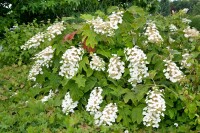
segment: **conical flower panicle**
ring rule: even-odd
[[[148,22],[147,25],[146,30],[144,34],[145,35],[148,37],[148,42],[155,43],[159,43],[163,42],[163,39],[160,34],[159,31],[158,31],[156,26],[155,23],[151,22]]]
[[[114,53],[112,58],[110,58],[110,59],[107,72],[108,72],[109,75],[108,76],[113,79],[117,79],[117,80],[121,78],[123,73],[124,73],[125,67],[124,68],[125,63],[119,59],[121,58],[119,57],[115,54]]]
[[[67,116],[70,112],[73,113],[74,112],[74,108],[76,108],[78,104],[78,101],[74,102],[73,101],[69,93],[70,92],[67,92],[63,100],[62,101],[62,108],[63,114],[64,112]]]
[[[181,62],[181,68],[189,68],[192,64],[188,62],[189,60],[190,58],[191,60],[191,55],[188,53],[186,53],[182,55],[182,59],[183,58]]]
[[[45,37],[50,41],[54,38],[55,38],[56,35],[58,35],[62,34],[62,31],[66,29],[63,24],[65,22],[62,21],[60,22],[54,23],[54,24],[48,27],[46,33],[45,32]]]
[[[21,46],[21,49],[26,50],[32,48],[38,48],[36,47],[40,46],[41,42],[44,42],[45,34],[42,32],[40,32],[38,33],[28,40],[25,44]]]
[[[96,53],[95,53],[90,56],[92,56],[92,60],[90,62],[90,68],[94,70],[101,71],[105,71],[105,61],[104,63],[103,59],[96,55]]]
[[[79,64],[79,62],[82,58],[84,52],[83,48],[77,48],[73,46],[71,46],[71,48],[67,50],[66,51],[63,55],[62,57],[62,61],[59,62],[62,63],[62,67],[61,65],[59,75],[64,76],[68,79],[70,79],[77,73],[79,66],[78,62]]]
[[[52,47],[53,46],[49,46],[43,50],[34,56],[36,57],[32,58],[36,60],[34,65],[32,67],[29,73],[28,80],[36,81],[36,76],[39,74],[43,74],[42,67],[46,66],[48,69],[52,61],[54,50]]]
[[[188,37],[190,41],[191,41],[195,40],[193,39],[199,36],[200,34],[198,30],[194,28],[190,28],[189,25],[187,28],[183,30],[184,34],[184,35],[187,39]]]
[[[145,60],[147,60],[147,56],[145,55],[143,51],[136,46],[132,48],[125,48],[124,52],[126,57],[126,60],[129,61],[129,65],[128,66],[130,72],[130,76],[131,78],[127,81],[131,83],[133,87],[135,87],[137,83],[141,83],[143,78],[147,77],[148,75],[149,77],[148,68],[146,65],[149,63]]]
[[[93,115],[97,112],[98,112],[99,108],[100,110],[100,105],[103,101],[103,97],[101,96],[103,89],[100,87],[95,87],[90,94],[90,96],[88,100],[88,104],[86,106],[86,111],[87,111],[91,112],[89,113]]]
[[[148,127],[151,126],[157,128],[159,127],[159,123],[161,120],[161,116],[164,117],[164,113],[163,113],[166,109],[165,101],[163,97],[164,97],[162,93],[163,93],[163,90],[158,90],[158,88],[157,87],[153,87],[153,90],[150,90],[147,94],[146,100],[145,101],[147,105],[143,110],[143,116],[144,114],[143,120],[143,124]]]
[[[165,77],[171,81],[171,82],[176,83],[174,82],[179,82],[184,78],[184,74],[183,73],[179,68],[174,62],[171,61],[173,60],[166,60],[168,59],[164,60],[166,68],[166,69],[163,70]]]
[[[118,109],[116,103],[111,103],[107,105],[106,106],[102,112],[98,111],[100,112],[96,112],[94,117],[95,119],[95,124],[98,126],[103,125],[101,124],[111,126],[115,121],[117,119],[117,115]]]
[[[114,34],[114,30],[118,29],[118,24],[121,24],[123,20],[122,19],[123,15],[123,11],[118,11],[120,12],[114,12],[109,16],[108,17],[109,20],[108,21],[104,21],[102,18],[98,17],[95,19],[88,21],[86,22],[88,23],[92,26],[90,27],[93,27],[95,33],[96,32],[98,34],[104,34],[108,36],[113,36]]]

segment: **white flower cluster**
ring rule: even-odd
[[[149,63],[146,61],[147,57],[141,49],[140,49],[136,46],[132,48],[125,48],[124,52],[125,54],[126,60],[129,61],[129,65],[128,66],[130,73],[131,78],[127,81],[131,83],[133,87],[135,87],[137,83],[141,83],[142,82],[142,78],[144,78],[148,76],[149,76],[148,69],[149,68],[145,65]]]
[[[117,117],[118,108],[117,107],[116,103],[112,104],[114,103],[111,103],[107,105],[106,106],[102,112],[96,112],[94,117],[95,119],[95,124],[98,126],[103,125],[101,124],[105,125],[109,125],[109,126],[113,124],[111,123],[114,123]]]
[[[182,18],[182,22],[186,24],[188,24],[192,22],[191,20],[186,18]]]
[[[174,24],[170,24],[169,28],[171,32],[174,32],[178,30],[177,28]]]
[[[90,99],[89,97],[88,104],[86,106],[86,111],[87,111],[91,112],[89,113],[93,115],[97,112],[98,112],[99,108],[100,110],[100,105],[103,101],[103,97],[101,96],[103,89],[100,87],[95,87],[90,94]]]
[[[151,22],[147,23],[147,25],[146,30],[144,34],[145,35],[148,37],[148,41],[152,43],[158,43],[163,42],[163,39],[159,33],[159,31],[158,31],[156,26],[155,23]]]
[[[33,59],[36,59],[35,63],[32,67],[29,73],[28,80],[36,81],[36,76],[39,74],[43,74],[42,67],[47,66],[45,67],[49,68],[49,64],[53,61],[50,60],[53,58],[54,48],[53,50],[52,46],[49,46],[47,47],[43,50],[37,54],[35,56]]]
[[[42,88],[42,84],[36,83],[31,87],[34,88],[40,88],[41,89]]]
[[[34,48],[38,47],[41,43],[42,42],[44,42],[44,39],[47,38],[48,38],[49,42],[50,41],[54,38],[55,38],[55,34],[56,35],[62,34],[60,33],[65,29],[66,29],[63,24],[63,20],[62,22],[58,22],[48,27],[46,32],[42,33],[44,32],[40,32],[38,33],[27,41],[24,45],[21,46],[21,49],[25,50],[29,49],[33,47]]]
[[[63,114],[64,112],[67,116],[70,112],[73,113],[74,112],[74,108],[76,108],[78,104],[78,101],[74,102],[73,101],[71,97],[70,96],[69,92],[67,92],[63,100],[62,101],[62,108]]]
[[[125,130],[124,133],[129,133],[129,131],[127,130]]]
[[[170,37],[169,37],[169,43],[172,43],[176,41],[172,38]]]
[[[21,49],[25,50],[29,49],[33,47],[34,48],[38,47],[41,43],[42,42],[44,42],[44,38],[45,36],[43,32],[40,32],[38,33],[27,41],[24,45],[21,46]]]
[[[46,31],[45,37],[48,38],[49,41],[51,41],[54,37],[55,39],[55,35],[60,35],[63,30],[66,29],[63,24],[65,22],[62,21],[60,22],[55,23],[47,28],[47,33]]]
[[[90,68],[94,70],[101,71],[105,71],[105,61],[104,63],[103,59],[96,55],[96,53],[95,53],[93,54],[92,55],[92,60],[90,62]]]
[[[194,29],[196,28],[191,28],[188,26],[187,28],[182,31],[186,34],[184,34],[185,37],[190,39],[190,41],[193,41],[194,38],[199,36],[200,35],[198,30]]]
[[[115,54],[114,53],[112,58],[110,58],[107,72],[108,72],[109,75],[107,75],[113,79],[120,79],[122,75],[122,72],[123,74],[125,69],[124,65],[125,63],[119,59],[121,58],[119,57]]]
[[[50,89],[49,94],[48,96],[44,96],[41,100],[42,104],[43,103],[47,101],[55,95],[55,93],[51,90]]]
[[[170,81],[174,83],[180,81],[184,78],[184,74],[183,73],[175,63],[170,60],[164,60],[166,68],[166,69],[163,70],[165,77],[170,80]]]
[[[188,64],[188,60],[192,57],[191,56],[189,53],[186,53],[182,55],[183,59],[182,58],[181,65],[182,67],[180,68],[186,67],[184,68],[188,68],[193,64],[189,63]]]
[[[180,11],[183,12],[185,14],[190,10],[187,8],[185,8]]]
[[[178,123],[174,123],[174,126],[177,127],[178,127]]]
[[[78,62],[81,60],[84,52],[84,49],[82,48],[77,48],[73,46],[70,47],[72,48],[65,50],[67,51],[63,54],[62,58],[63,60],[59,62],[62,63],[63,63],[61,67],[60,66],[60,70],[59,75],[64,76],[68,79],[70,79],[77,73],[79,66]]]
[[[143,120],[143,124],[148,127],[151,126],[157,128],[159,127],[159,123],[161,120],[161,118],[159,117],[163,116],[164,118],[164,113],[163,113],[166,109],[165,101],[163,97],[163,90],[158,90],[157,88],[153,88],[152,92],[151,89],[147,94],[146,100],[145,101],[147,105],[148,106],[143,109],[143,116],[144,114]]]
[[[123,11],[118,11],[120,12],[114,12],[109,16],[108,17],[109,21],[104,21],[102,18],[98,17],[97,18],[90,21],[87,21],[87,23],[91,24],[93,26],[94,30],[97,34],[107,34],[105,35],[110,36],[114,35],[114,30],[118,29],[118,24],[121,24],[122,23]]]

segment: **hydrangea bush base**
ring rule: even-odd
[[[200,128],[198,125],[199,122],[198,111],[199,102],[191,102],[200,98],[198,95],[187,99],[188,92],[198,94],[198,90],[200,81],[197,79],[200,75],[199,54],[200,49],[199,45],[199,32],[195,29],[188,28],[188,24],[182,21],[187,14],[181,11],[167,18],[160,16],[148,16],[148,14],[138,7],[131,7],[125,11],[123,9],[111,8],[108,16],[101,12],[97,12],[98,16],[93,16],[86,14],[80,17],[86,21],[77,26],[73,26],[74,32],[69,33],[65,28],[64,22],[56,23],[51,26],[38,38],[39,33],[24,44],[21,48],[25,50],[32,48],[41,48],[45,49],[34,57],[35,62],[29,74],[29,80],[33,80],[35,83],[39,83],[44,88],[51,90],[49,96],[46,96],[45,100],[41,100],[44,104],[48,104],[48,99],[53,100],[57,98],[60,99],[58,104],[60,109],[67,118],[81,112],[88,113],[88,117],[96,128],[107,126],[110,127],[120,125],[120,131],[134,131],[145,126],[155,128],[172,127],[176,125],[180,125],[180,131],[185,129],[190,130]],[[37,64],[39,71],[32,71]],[[53,93],[51,89],[58,90],[57,95]],[[190,120],[189,127],[184,127]],[[49,48],[52,48],[47,52],[44,51]],[[44,37],[44,40],[40,38]]]

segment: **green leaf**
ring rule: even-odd
[[[92,20],[94,17],[92,15],[88,14],[83,14],[79,17],[85,20]]]
[[[171,119],[174,117],[174,111],[171,109],[169,109],[167,110],[169,115]]]
[[[144,10],[142,8],[135,6],[131,6],[131,7],[127,9],[129,10],[126,10],[133,14],[139,14],[140,16],[144,16],[145,14]]]
[[[120,109],[119,110],[119,118],[120,116],[123,120],[122,123],[124,124],[122,125],[128,126],[131,121],[129,114],[130,116],[131,112],[129,109],[130,108],[125,108],[127,107]]]
[[[102,49],[101,50],[99,49],[98,48],[96,52],[101,55],[102,55],[108,58],[112,56],[111,55],[110,51],[106,51]]]
[[[135,96],[133,92],[130,92],[125,94],[124,98],[123,98],[125,103],[128,103],[129,100],[134,100]]]
[[[108,79],[99,79],[101,80],[97,83],[103,87],[108,85],[107,80]]]
[[[117,51],[117,55],[120,56],[124,56],[124,50],[120,49]]]
[[[83,78],[86,76],[82,75],[77,75],[79,76],[75,76],[73,79],[76,81],[74,82],[78,84],[78,87],[85,87],[86,78]]]
[[[79,88],[77,84],[74,82],[76,81],[70,80],[66,86],[68,90],[69,89],[70,90],[70,94],[73,100],[76,101],[80,100],[80,97],[81,99],[84,94],[82,90],[80,89]]]
[[[137,124],[140,124],[141,123],[143,119],[143,114],[142,116],[143,108],[146,106],[144,105],[140,105],[132,109],[131,116],[132,121],[135,122],[137,121]]]
[[[59,86],[61,81],[61,77],[56,73],[50,73],[50,75],[48,77],[50,81],[50,84],[48,84],[54,88],[58,88],[58,86]]]
[[[97,34],[92,30],[94,29],[90,29],[90,26],[89,25],[85,25],[87,26],[83,27],[82,32],[83,30],[82,35],[86,37],[87,37],[86,44],[86,46],[89,46],[93,48],[96,47],[94,46],[98,44],[98,43],[96,39]],[[84,37],[83,39],[85,39]]]
[[[149,73],[149,77],[150,79],[154,79],[155,76],[157,72],[155,71],[157,70],[150,70]]]
[[[73,17],[62,17],[62,21],[75,20],[77,18]]]
[[[113,12],[115,12],[119,10],[119,7],[115,6],[112,6],[107,9],[107,13],[110,14]]]
[[[195,113],[197,110],[196,104],[194,103],[190,103],[188,106],[189,112],[191,113]]]
[[[153,56],[157,54],[154,52],[150,52],[148,53],[147,54],[147,61],[150,63],[152,59]]]
[[[95,15],[100,16],[98,17],[104,18],[105,16],[105,15],[101,10],[97,10],[95,13]]]
[[[87,66],[85,65],[88,64],[89,64],[88,56],[84,56],[83,58],[79,63],[79,70],[82,71],[82,69],[87,72],[88,70]],[[91,72],[88,72],[88,76],[89,74]]]
[[[132,24],[130,25],[136,30],[143,27],[145,25],[146,21],[146,19],[142,17],[138,18],[135,18]],[[139,23],[136,22],[141,22]]]
[[[93,77],[89,77],[88,79],[87,77],[87,80],[85,84],[86,84],[84,88],[83,87],[84,91],[83,89],[84,93],[90,91],[88,90],[92,90],[94,88],[97,81],[97,78]]]
[[[147,87],[142,85],[137,87],[140,87],[136,89],[138,90],[137,91],[135,96],[138,101],[138,102],[142,100],[146,94],[147,92],[149,87]]]
[[[169,105],[171,107],[175,106],[174,105],[173,100],[169,98],[166,97],[165,100],[167,105]]]
[[[86,76],[89,77],[93,74],[94,71],[89,67],[86,71]]]

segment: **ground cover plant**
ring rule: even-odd
[[[23,51],[31,51],[35,52],[31,59],[32,63],[28,67],[23,65],[16,68],[12,73],[18,77],[18,72],[23,71],[19,82],[16,82],[15,77],[5,73],[10,67],[4,67],[1,71],[1,79],[5,79],[0,84],[3,89],[1,91],[1,117],[0,131],[5,132],[96,132],[188,132],[197,132],[200,128],[199,108],[200,104],[199,85],[200,70],[199,59],[200,45],[199,47],[200,38],[199,33],[195,28],[189,27],[190,20],[186,18],[187,9],[182,10],[167,17],[150,15],[138,7],[132,6],[126,10],[115,7],[109,8],[106,13],[98,11],[94,15],[88,14],[84,14],[80,17],[85,21],[79,24],[68,24],[67,21],[56,22],[49,26],[41,30],[19,47]],[[5,83],[6,79],[12,79],[12,83]]]

